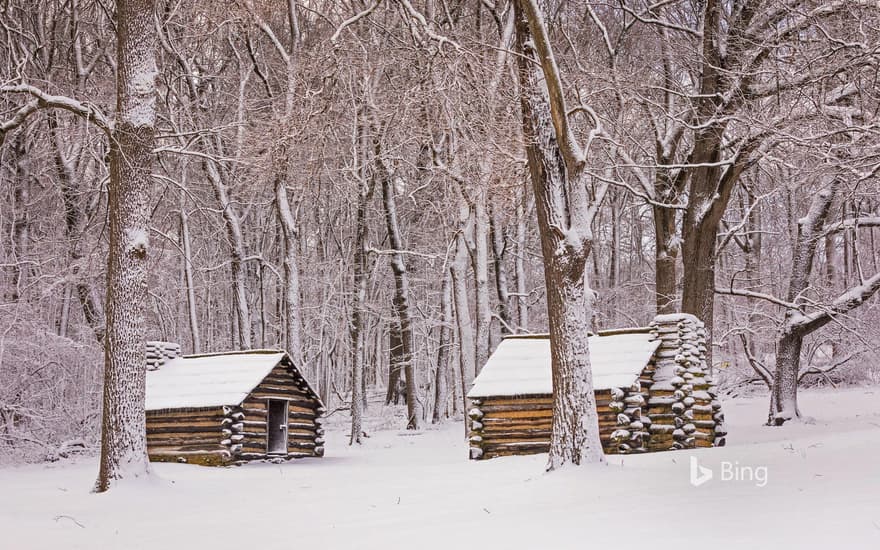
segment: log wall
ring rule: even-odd
[[[288,459],[324,455],[324,430],[320,422],[324,409],[319,399],[294,367],[284,358],[240,405],[193,409],[172,409],[147,412],[147,438],[149,459],[155,461],[184,462],[205,465],[225,465],[270,458]],[[288,446],[286,454],[267,454],[267,410],[269,398],[288,401]]]
[[[149,458],[153,461],[178,462],[187,462],[206,465],[222,465],[232,462],[232,456],[228,448],[221,444],[222,439],[221,424],[225,415],[222,407],[206,408],[172,409],[146,412],[147,443]]]
[[[706,340],[702,323],[692,316],[658,316],[649,328],[638,330],[651,333],[662,342],[654,356],[631,387],[596,391],[600,438],[605,454],[622,454],[724,445],[726,433],[723,428],[723,415],[705,362]],[[469,439],[470,459],[484,459],[502,456],[543,453],[548,452],[552,427],[552,395],[522,395],[473,399],[468,414],[471,420]]]
[[[469,436],[471,459],[484,459],[502,456],[543,453],[548,452],[552,426],[552,395],[525,395],[509,397],[492,397],[472,400],[469,415],[471,419],[471,430]],[[641,419],[641,406],[644,401],[637,385],[624,391],[620,389],[596,391],[600,438],[604,452],[608,454],[625,453],[643,449],[646,435]]]
[[[299,373],[285,361],[274,368],[259,386],[255,388],[243,402],[239,410],[242,414],[241,425],[236,443],[241,445],[234,453],[240,460],[248,460],[268,458],[295,458],[324,455],[324,430],[320,423],[324,409],[320,401]],[[267,455],[267,408],[269,399],[288,400],[288,451],[286,455]]]
[[[652,421],[648,451],[683,449],[699,447],[723,446],[727,438],[723,425],[724,417],[706,361],[706,332],[702,322],[690,315],[674,314],[658,316],[651,324],[652,333],[662,342],[655,354],[655,364],[643,383],[649,390],[647,412]]]

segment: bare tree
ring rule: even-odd
[[[105,347],[105,361],[101,458],[96,490],[102,493],[123,477],[143,475],[148,472],[144,407],[145,391],[145,334],[144,311],[147,299],[147,282],[149,199],[156,118],[156,54],[157,38],[153,21],[154,3],[150,0],[120,0],[117,4],[117,111],[110,142],[110,180],[108,188],[109,246],[107,277],[107,335]]]
[[[516,4],[516,48],[523,54],[518,58],[523,127],[536,205],[543,254],[551,346],[554,403],[549,468],[554,469],[564,465],[604,461],[604,456],[599,437],[598,419],[592,379],[587,328],[591,321],[593,294],[588,285],[586,268],[593,243],[591,225],[607,188],[604,182],[594,189],[589,185],[586,168],[590,142],[583,149],[576,139],[564,97],[561,76],[550,44],[546,26],[536,0],[519,0]]]

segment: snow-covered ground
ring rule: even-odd
[[[468,462],[462,426],[454,424],[416,434],[397,431],[375,432],[362,448],[348,448],[344,432],[328,433],[327,457],[280,464],[257,464],[228,469],[155,463],[156,480],[131,483],[100,496],[88,493],[97,469],[95,460],[0,469],[0,549],[178,549],[307,548],[526,549],[640,548],[681,550],[692,544],[711,549],[844,548],[851,550],[880,548],[880,388],[803,393],[802,409],[816,417],[816,422],[769,429],[760,425],[766,411],[766,398],[740,399],[724,403],[730,437],[726,448],[609,458],[607,465],[544,473],[545,455]],[[767,468],[767,482],[721,480],[724,460],[735,467]],[[697,488],[688,483],[691,456],[714,471],[714,479]]]

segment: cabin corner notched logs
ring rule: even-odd
[[[273,350],[257,350],[244,352],[191,356],[169,359],[147,375],[147,446],[150,460],[193,463],[204,465],[229,465],[264,459],[286,459],[324,456],[324,430],[320,424],[324,406],[285,352]],[[270,430],[277,430],[281,435],[270,436]]]
[[[706,333],[702,323],[690,314],[660,315],[648,327],[601,332],[590,340],[601,444],[606,454],[622,454],[725,445],[723,415],[705,363]],[[552,388],[548,337],[508,337],[499,347],[510,341],[519,341],[516,348],[509,350],[499,349],[478,377],[469,395],[471,403],[468,413],[472,423],[469,438],[471,459],[484,459],[502,456],[548,452],[552,426]]]

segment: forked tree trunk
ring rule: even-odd
[[[149,196],[156,118],[155,102],[157,69],[155,55],[157,41],[153,17],[154,3],[150,0],[118,0],[116,7],[117,37],[117,114],[110,145],[110,181],[108,187],[109,242],[107,276],[107,336],[105,346],[105,358],[100,468],[95,491],[104,492],[119,479],[147,474],[149,470],[146,445],[145,400],[145,370],[146,366],[144,324],[147,296]]]
[[[227,189],[219,171],[213,161],[206,161],[204,165],[212,185],[217,200],[221,209],[225,224],[230,247],[230,265],[232,281],[232,303],[234,314],[235,340],[240,349],[252,349],[252,326],[246,292],[246,277],[244,269],[245,254],[244,241],[239,217],[229,197]]]
[[[803,316],[798,309],[790,308],[785,312],[785,318],[776,343],[776,368],[773,381],[771,410],[768,420],[768,425],[780,425],[787,421],[801,416],[797,403],[797,394],[801,355],[805,328],[799,321]],[[829,189],[823,190],[814,196],[807,215],[798,221],[797,233],[793,249],[792,264],[792,272],[786,297],[789,303],[801,303],[806,299],[803,295],[810,283],[815,253],[822,236],[822,230],[828,217],[839,183],[835,180]]]
[[[314,374],[310,366],[304,365],[302,352],[301,335],[300,282],[298,269],[297,232],[297,223],[289,202],[284,178],[279,177],[275,184],[275,199],[276,209],[283,236],[283,271],[284,275],[283,290],[284,330],[286,348],[294,362],[302,371],[307,380],[314,380]]]
[[[586,284],[586,268],[592,248],[591,224],[605,191],[600,187],[595,196],[588,196],[584,154],[576,144],[567,120],[568,115],[562,96],[561,81],[540,11],[535,0],[518,0],[515,4],[517,50],[522,53],[518,60],[523,130],[530,174],[534,191],[544,262],[550,336],[553,386],[553,419],[548,468],[552,470],[568,464],[579,464],[603,461],[589,352],[588,328],[592,317],[592,292]]]
[[[501,320],[501,334],[509,334],[513,325],[510,304],[506,263],[507,251],[507,241],[501,219],[497,207],[490,207],[490,224],[494,265],[496,288],[498,299],[498,315]]]
[[[419,429],[422,418],[422,406],[418,393],[418,387],[413,360],[413,333],[411,317],[409,309],[409,278],[402,252],[404,250],[398,222],[394,189],[390,171],[384,165],[382,158],[377,158],[381,173],[383,201],[386,221],[392,252],[390,264],[395,277],[395,293],[393,301],[393,310],[399,324],[400,348],[399,355],[393,356],[398,360],[397,370],[402,370],[404,375],[408,418],[407,429]]]

